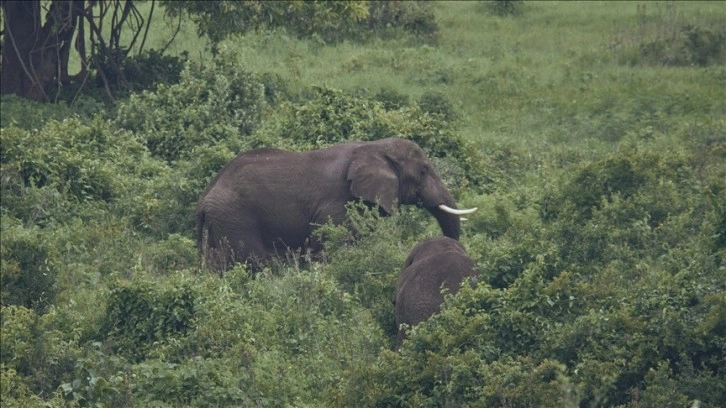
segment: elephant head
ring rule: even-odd
[[[347,173],[351,194],[368,202],[378,204],[385,213],[391,214],[395,203],[420,205],[428,210],[437,220],[444,235],[457,240],[460,235],[460,215],[473,212],[477,209],[457,210],[454,199],[434,170],[431,162],[420,147],[413,142],[405,139],[391,138],[361,145],[353,151]]]

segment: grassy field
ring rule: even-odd
[[[438,30],[434,41],[403,35],[391,39],[329,44],[296,38],[282,31],[252,33],[221,42],[215,56],[188,20],[168,51],[191,59],[178,81],[121,100],[111,109],[87,97],[74,106],[38,104],[4,96],[2,107],[2,334],[0,390],[4,407],[48,406],[463,407],[578,406],[659,407],[667,405],[713,407],[726,405],[726,52],[726,2],[520,2],[516,15],[496,16],[489,2],[434,2]],[[353,211],[360,232],[354,239],[341,227],[325,226],[330,237],[323,262],[277,260],[255,276],[239,265],[221,278],[199,269],[193,231],[195,203],[210,178],[238,152],[263,144],[304,150],[344,139],[367,139],[390,134],[421,141],[461,206],[481,208],[463,225],[462,242],[481,272],[478,285],[448,299],[444,312],[414,329],[401,351],[391,351],[396,329],[390,300],[401,265],[416,242],[441,231],[427,213],[411,207],[387,219]],[[155,49],[168,41],[170,25],[154,24],[148,44]]]

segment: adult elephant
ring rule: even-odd
[[[405,331],[401,325],[406,324],[409,328],[427,319],[432,315],[440,311],[440,306],[444,302],[443,287],[451,294],[457,293],[464,277],[476,277],[478,274],[475,263],[468,256],[462,244],[456,240],[446,237],[435,237],[422,241],[412,249],[403,267],[398,279],[394,296],[396,325],[399,328],[396,341],[396,348],[400,347],[405,337]]]
[[[360,199],[371,205],[378,205],[383,214],[391,214],[396,203],[422,205],[436,218],[444,235],[458,240],[460,232],[460,215],[476,210],[457,210],[454,200],[435,171],[422,149],[412,141],[396,138],[390,138],[371,142],[350,142],[308,152],[291,152],[270,148],[261,148],[242,153],[225,166],[210,183],[199,200],[196,216],[198,245],[210,270],[223,271],[236,261],[249,261],[255,267],[272,256],[309,245],[312,252],[318,251],[322,245],[311,237],[312,228],[328,221],[339,224],[345,220],[347,202]]]

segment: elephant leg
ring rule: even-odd
[[[208,268],[222,272],[230,268],[237,262],[248,262],[253,270],[259,270],[265,257],[266,253],[261,234],[256,222],[239,220],[219,223],[210,227],[207,261]]]
[[[237,228],[239,238],[236,245],[237,251],[234,259],[238,262],[246,262],[252,271],[260,271],[268,257],[268,252],[263,242],[263,236],[257,222],[251,221],[246,223],[242,223]]]

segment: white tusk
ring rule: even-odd
[[[461,215],[470,214],[476,211],[479,208],[463,209],[455,209],[447,206],[443,204],[439,204],[438,208],[445,212],[456,215]]]
[[[460,221],[464,222],[462,221],[468,221],[468,219],[464,217],[460,217]]]

